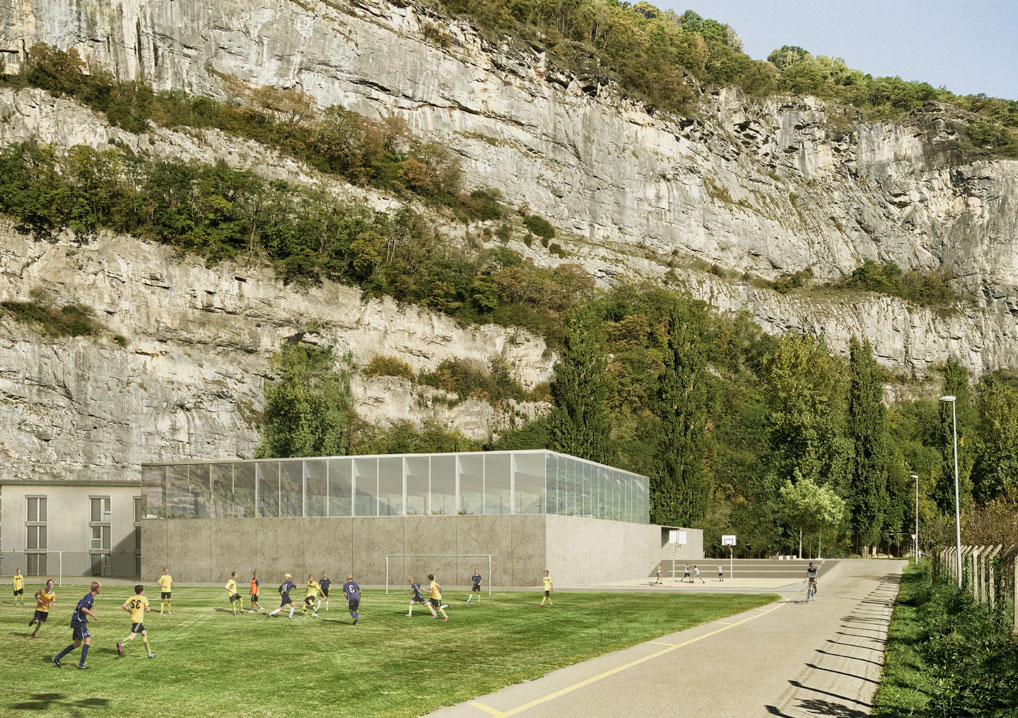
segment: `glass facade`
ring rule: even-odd
[[[205,462],[144,465],[141,473],[142,505],[145,518],[324,517],[473,514],[555,514],[649,524],[649,480],[643,476],[551,451],[524,451],[366,456],[224,462]]]

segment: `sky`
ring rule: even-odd
[[[799,45],[813,54],[843,58],[848,66],[875,75],[896,75],[906,80],[918,80],[962,94],[983,94],[1018,100],[1018,0],[971,0],[964,2],[941,0],[773,0],[652,0],[653,4],[681,13],[688,9],[732,26],[742,40],[745,52],[755,59],[765,59],[772,50],[785,45]]]

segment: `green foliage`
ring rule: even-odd
[[[706,329],[706,311],[700,304],[673,302],[669,317],[667,346],[664,356],[664,369],[659,379],[658,399],[661,428],[657,450],[658,472],[651,493],[652,521],[659,524],[687,526],[699,525],[706,516],[711,489],[705,463],[711,441],[708,425],[708,397],[706,348],[701,339]]]
[[[949,103],[987,118],[969,128],[970,140],[977,146],[1009,157],[1018,154],[1018,102],[979,95],[960,96],[924,82],[905,81],[897,77],[876,77],[850,68],[840,58],[815,57],[801,47],[786,45],[772,52],[766,62],[754,61],[742,52],[732,28],[688,10],[681,16],[670,10],[662,11],[648,2],[628,3],[580,0],[564,3],[554,0],[439,0],[451,13],[468,14],[488,35],[509,34],[526,43],[541,45],[548,50],[549,62],[577,72],[582,77],[597,74],[615,78],[630,93],[666,110],[689,113],[695,102],[689,76],[709,85],[735,85],[754,96],[766,96],[778,92],[799,95],[808,94],[859,108],[872,117],[899,117],[931,101]]]
[[[987,503],[1002,495],[1018,497],[1018,379],[1012,374],[1001,372],[986,377],[979,383],[978,406],[979,419],[977,456],[972,473],[976,497],[982,503]]]
[[[778,508],[778,517],[791,527],[806,533],[829,531],[838,527],[845,516],[846,510],[845,502],[829,487],[820,486],[809,479],[801,479],[794,483],[786,479],[780,490],[780,500]]]
[[[234,89],[247,94],[250,104],[232,104],[175,91],[157,92],[141,82],[121,82],[105,71],[88,71],[74,49],[64,52],[40,43],[31,48],[21,76],[0,76],[0,80],[8,85],[37,87],[56,95],[68,95],[106,116],[110,124],[134,133],[146,131],[150,122],[165,127],[213,128],[267,145],[322,172],[343,177],[349,181],[399,193],[411,193],[432,204],[450,207],[462,220],[492,220],[501,218],[505,212],[498,190],[464,191],[458,159],[443,146],[417,141],[399,119],[373,120],[338,106],[329,107],[316,116],[314,99],[302,92],[273,87]]]
[[[358,285],[369,295],[387,294],[401,301],[414,302],[451,315],[467,323],[488,322],[528,328],[545,337],[553,347],[562,341],[564,312],[593,288],[593,279],[575,264],[542,269],[502,246],[492,250],[456,250],[408,207],[387,214],[337,202],[330,196],[277,181],[266,181],[247,171],[234,170],[221,163],[214,166],[165,161],[149,161],[114,149],[100,152],[78,145],[62,157],[31,142],[0,148],[0,212],[14,216],[29,228],[48,236],[67,227],[85,238],[101,229],[135,234],[204,256],[212,263],[250,252],[265,253],[285,281],[309,285],[328,278]]]
[[[866,259],[851,275],[837,282],[836,286],[847,288],[854,288],[883,293],[899,297],[923,306],[936,306],[943,307],[957,304],[962,298],[949,286],[955,275],[948,270],[914,270],[904,273],[894,261],[881,264]]]
[[[38,301],[23,302],[13,301],[2,301],[0,305],[0,311],[18,322],[31,325],[46,335],[57,337],[67,336],[72,337],[98,335],[105,328],[93,318],[91,310],[79,304],[69,304],[58,308]]]
[[[604,339],[599,319],[591,307],[581,307],[570,311],[562,356],[557,364],[551,390],[555,405],[549,417],[549,448],[575,456],[606,464],[613,464],[615,452],[610,438],[612,421],[607,402],[610,389],[607,373],[607,359],[604,349]]]
[[[853,443],[852,465],[850,469],[850,521],[856,553],[863,554],[863,547],[876,545],[879,541],[888,507],[886,419],[880,370],[872,356],[872,349],[868,339],[861,343],[853,336],[850,342],[849,387],[848,400],[849,436]]]
[[[350,448],[350,428],[353,410],[349,378],[349,361],[345,359],[338,369],[332,349],[297,341],[288,341],[273,358],[272,365],[279,378],[267,384],[265,390],[266,402],[262,440],[256,454],[260,458],[269,458],[346,455]]]
[[[971,475],[974,461],[973,451],[976,417],[968,371],[955,360],[951,358],[944,367],[944,394],[956,396],[954,406],[949,402],[940,402],[939,411],[940,421],[936,439],[942,453],[942,464],[939,481],[934,490],[935,498],[944,513],[953,513],[955,509],[955,469],[954,436],[957,430],[958,459],[957,463],[959,494],[962,511],[971,505],[973,488]]]
[[[460,400],[471,398],[494,404],[508,400],[525,401],[531,398],[529,394],[511,375],[508,365],[503,360],[496,360],[488,367],[476,360],[444,360],[433,372],[422,374],[419,378],[419,382],[457,395]]]
[[[545,240],[549,240],[555,236],[555,231],[553,226],[545,219],[539,215],[529,214],[524,219],[524,225],[535,235]]]
[[[437,453],[475,451],[481,449],[480,442],[469,440],[457,432],[450,431],[433,423],[428,423],[419,429],[409,421],[399,421],[387,428],[367,425],[360,422],[356,427],[352,439],[351,453],[357,455],[415,453]]]
[[[412,382],[417,382],[417,376],[413,369],[405,362],[396,358],[380,355],[376,355],[368,364],[364,369],[364,373],[369,376],[388,376],[408,378]]]
[[[1014,715],[1017,706],[1013,688],[1018,676],[1018,645],[1014,640],[1009,623],[1000,613],[976,602],[968,592],[959,592],[955,586],[931,581],[928,563],[917,567],[909,566],[904,575],[889,629],[887,653],[881,684],[874,698],[874,717],[889,718],[906,715],[918,718],[931,718],[943,716],[1002,718]]]

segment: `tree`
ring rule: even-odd
[[[260,458],[343,455],[350,453],[350,427],[353,414],[349,375],[345,359],[342,368],[336,371],[334,354],[331,348],[290,340],[272,357],[272,367],[280,376],[265,388],[266,401],[262,442],[255,455]]]
[[[799,557],[802,557],[802,538],[803,532],[819,531],[821,540],[818,545],[822,545],[822,531],[835,527],[841,522],[845,512],[845,502],[829,487],[820,486],[811,480],[797,475],[796,481],[786,480],[780,489],[779,516],[783,522],[799,531]]]
[[[955,395],[955,408],[948,402],[940,402],[940,422],[938,442],[943,458],[943,468],[940,473],[941,479],[935,489],[936,500],[943,512],[953,514],[955,510],[954,481],[954,431],[952,409],[956,410],[957,424],[958,478],[960,502],[962,510],[970,505],[972,497],[972,484],[971,475],[974,457],[974,444],[975,414],[972,402],[968,371],[953,358],[948,360],[944,368],[944,395]]]
[[[1018,495],[1018,380],[997,374],[989,376],[980,383],[978,400],[980,417],[979,428],[979,444],[972,474],[975,494],[980,503],[988,503],[1002,494],[1013,496]]]
[[[706,324],[701,307],[675,300],[669,315],[669,331],[664,371],[659,381],[658,412],[661,419],[661,428],[657,453],[658,474],[651,490],[652,512],[656,523],[689,526],[699,525],[705,517],[710,496],[710,481],[704,464],[709,440],[708,423],[708,375],[706,369]]]
[[[562,355],[555,369],[555,375],[550,388],[554,405],[548,423],[551,449],[601,463],[612,463],[615,453],[611,439],[612,418],[607,406],[607,401],[611,388],[601,322],[589,305],[569,310]]]
[[[877,543],[884,525],[887,506],[887,466],[885,410],[882,399],[882,385],[869,341],[860,342],[854,336],[850,341],[850,374],[848,407],[849,419],[849,435],[853,442],[852,466],[850,475],[849,506],[851,528],[856,552],[862,554],[864,549]]]

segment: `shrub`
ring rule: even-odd
[[[860,289],[888,294],[925,306],[944,306],[956,304],[961,297],[949,286],[954,277],[950,271],[933,269],[903,272],[894,261],[879,264],[871,260],[866,260],[850,275],[837,282],[836,286]]]
[[[396,358],[379,355],[373,358],[364,369],[364,373],[369,376],[388,376],[408,378],[412,383],[417,381],[417,376],[413,369],[406,363]]]
[[[460,401],[470,398],[474,398],[491,403],[495,403],[509,399],[524,401],[532,398],[511,376],[508,366],[501,360],[495,360],[490,368],[475,360],[445,360],[434,371],[420,376],[420,383],[456,394]]]
[[[555,228],[545,219],[539,215],[529,214],[524,219],[524,223],[531,233],[547,241],[555,236]]]
[[[37,301],[25,302],[5,301],[0,303],[0,308],[16,321],[36,326],[42,333],[55,337],[66,336],[74,337],[95,335],[101,332],[104,327],[92,318],[92,312],[82,305],[70,304],[59,308],[48,306]]]

